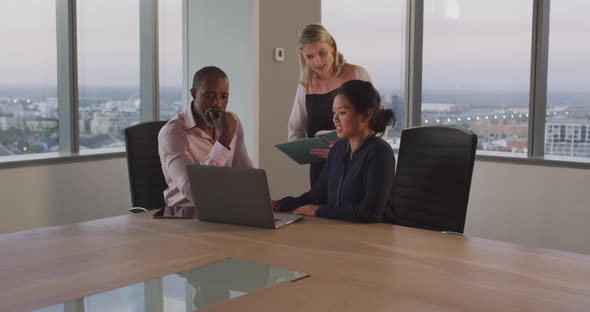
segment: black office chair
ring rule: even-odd
[[[402,131],[395,180],[394,206],[396,213],[396,219],[395,224],[431,230],[463,233],[477,145],[477,136],[472,132],[463,128],[448,126],[429,126],[406,129]]]
[[[158,134],[160,130],[166,123],[165,121],[154,121],[134,125],[124,130],[127,154],[127,158],[132,205],[131,212],[138,212],[161,208],[165,205],[163,191],[168,187],[164,177],[158,152]]]

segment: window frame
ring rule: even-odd
[[[533,0],[532,32],[530,68],[529,105],[529,137],[526,155],[511,155],[507,153],[501,156],[487,155],[485,151],[478,151],[475,158],[479,161],[509,163],[573,168],[590,169],[590,161],[558,160],[545,157],[545,133],[547,102],[548,62],[549,44],[550,0]],[[423,46],[424,16],[424,0],[407,0],[406,25],[405,94],[406,117],[403,124],[405,128],[421,126],[422,92]]]
[[[56,0],[56,15],[57,69],[58,77],[57,81],[59,137],[59,152],[8,156],[0,157],[0,168],[8,168],[53,163],[62,163],[84,161],[91,159],[105,159],[126,156],[125,147],[80,151],[79,138],[79,118],[77,36],[77,0]],[[139,0],[140,26],[140,101],[140,122],[159,120],[158,33],[158,0]]]

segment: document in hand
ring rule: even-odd
[[[316,134],[317,138],[309,138],[286,143],[279,144],[275,146],[284,153],[299,164],[307,164],[325,161],[323,158],[310,154],[312,149],[323,148],[327,149],[332,144],[339,140],[335,131],[324,132],[326,131],[320,131]]]

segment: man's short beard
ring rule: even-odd
[[[221,109],[217,108],[209,108],[203,112],[199,109],[197,108],[196,110],[197,112],[209,127],[215,127],[216,122],[221,116],[225,111]]]

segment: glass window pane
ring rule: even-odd
[[[406,0],[369,0],[365,1],[341,0],[322,0],[322,23],[334,37],[340,50],[348,62],[365,67],[371,76],[374,85],[380,93],[382,100],[382,105],[395,111],[397,118],[396,126],[388,131],[388,141],[395,147],[399,147],[399,137],[404,121],[404,75],[406,7]]]
[[[139,122],[139,15],[139,0],[77,0],[79,105],[80,117],[79,123],[80,135],[80,150],[125,146],[123,132],[125,128]]]
[[[166,276],[162,277],[163,283],[163,291],[164,299],[163,297],[164,312],[183,311],[187,311],[187,290],[188,286],[185,279],[178,274],[174,274]]]
[[[18,1],[0,1],[0,41],[3,45],[0,49],[0,156],[59,151],[58,138],[57,63],[56,28],[56,1],[40,0],[22,0]]]
[[[32,311],[35,312],[64,312],[65,310],[64,304],[59,304],[57,305],[56,305],[45,308],[34,310]]]
[[[184,105],[183,100],[183,93],[187,91],[183,90],[182,81],[182,0],[158,1],[159,7],[159,72],[160,94],[160,120],[167,120],[181,111]]]
[[[84,312],[91,312],[106,311],[117,312],[137,312],[146,311],[145,303],[146,301],[144,283],[140,283],[94,295],[84,298]]]
[[[582,0],[560,0],[551,2],[550,23],[547,112],[547,122],[545,128],[545,152],[546,158],[580,161],[590,161],[590,77],[587,73],[590,69],[590,45],[586,39],[590,31],[590,22],[587,17],[586,9],[590,9],[590,3]]]
[[[510,0],[425,0],[424,19],[422,125],[457,125],[473,130],[478,136],[478,150],[483,151],[487,154],[501,154],[507,156],[525,157],[527,153],[531,39],[533,0],[514,1]]]

